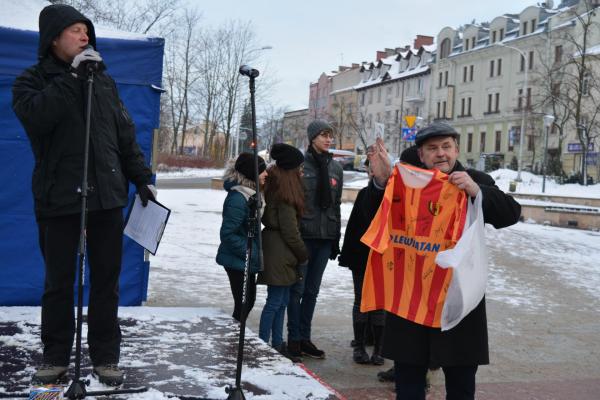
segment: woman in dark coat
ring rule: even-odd
[[[354,337],[353,346],[353,361],[359,364],[367,364],[382,365],[384,361],[380,354],[383,336],[383,329],[385,317],[384,311],[378,310],[365,313],[360,312],[360,306],[362,295],[362,289],[365,271],[370,249],[359,240],[370,225],[371,220],[362,207],[367,186],[358,193],[346,227],[342,249],[338,261],[340,266],[348,267],[352,272],[354,288],[354,299],[352,315]],[[365,348],[367,331],[372,328],[373,334],[373,342],[374,348],[373,353],[370,358]],[[366,165],[368,166],[368,159]]]
[[[224,267],[229,279],[234,302],[233,316],[237,321],[241,321],[242,311],[242,298],[248,229],[248,219],[250,211],[249,202],[256,193],[256,188],[254,180],[254,156],[249,153],[241,153],[234,163],[230,164],[224,175],[224,188],[228,193],[223,205],[222,220],[220,231],[220,243],[216,259],[217,263]],[[244,317],[245,319],[253,307],[256,294],[256,274],[260,268],[258,260],[258,250],[257,242],[253,240],[253,248],[248,279],[248,290]],[[259,184],[263,185],[267,175],[265,161],[259,157]]]
[[[307,250],[300,234],[298,223],[304,209],[304,201],[301,166],[304,160],[302,153],[292,146],[285,144],[275,144],[270,151],[270,156],[277,162],[268,169],[268,176],[265,187],[266,206],[262,221],[265,226],[262,234],[263,241],[264,269],[259,275],[259,283],[268,284],[268,293],[266,302],[261,315],[259,330],[259,337],[268,344],[270,337],[272,346],[287,357],[286,345],[283,341],[283,328],[285,313],[289,300],[291,286],[299,280],[298,265],[306,263],[308,256]],[[301,361],[294,358],[293,361]]]

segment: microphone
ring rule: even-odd
[[[259,71],[247,65],[241,65],[239,69],[239,73],[243,75],[247,76],[251,78],[255,78],[259,76]]]
[[[94,61],[85,61],[84,63],[88,74],[102,70],[103,65],[101,63]],[[90,49],[95,50],[93,46],[92,45],[88,43],[84,48],[84,50],[86,50]]]

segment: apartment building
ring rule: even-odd
[[[309,122],[309,109],[301,109],[284,113],[282,127],[283,135],[283,141],[300,149],[304,149],[308,147],[308,142],[306,129]]]
[[[449,121],[460,134],[461,161],[470,166],[480,166],[485,158],[492,159],[499,166],[507,166],[519,157],[519,148],[522,142],[523,168],[540,171],[544,153],[546,129],[543,122],[543,115],[558,113],[550,100],[557,97],[561,90],[561,66],[566,66],[577,51],[577,46],[566,38],[582,37],[581,28],[577,15],[587,12],[590,0],[564,1],[557,9],[549,2],[527,7],[520,14],[504,14],[485,24],[468,24],[461,30],[445,27],[437,35],[438,46],[432,66],[432,83],[429,98],[428,120]],[[562,159],[565,172],[577,170],[577,164],[581,162],[581,154],[577,154],[577,132],[574,122],[566,122],[562,131],[555,126],[548,131],[548,158]],[[588,49],[593,49],[600,41],[596,28],[588,37]],[[590,108],[593,101],[587,96],[583,113],[587,115],[593,112]],[[554,86],[548,88],[551,73]],[[588,57],[597,57],[592,50]]]
[[[340,66],[337,73],[331,77],[331,91],[329,94],[329,104],[328,106],[329,114],[327,119],[335,129],[335,137],[334,148],[353,151],[357,150],[358,131],[359,127],[358,120],[357,93],[353,88],[361,80],[360,64],[354,63],[350,66]]]

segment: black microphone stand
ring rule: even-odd
[[[65,397],[71,400],[78,399],[83,399],[87,396],[103,396],[117,394],[137,393],[147,391],[147,387],[142,387],[127,389],[120,389],[86,392],[86,385],[90,383],[81,379],[81,352],[82,330],[83,298],[83,289],[85,262],[86,242],[87,212],[89,150],[92,99],[94,77],[94,73],[97,68],[97,64],[93,63],[88,63],[87,68],[88,75],[87,80],[87,98],[85,131],[83,175],[81,189],[81,206],[80,229],[78,252],[78,285],[77,308],[76,335],[75,364],[75,375],[70,386],[66,392]]]
[[[255,94],[255,78],[258,76],[259,72],[253,69],[249,75],[243,71],[240,67],[240,73],[249,76],[249,85],[251,106],[252,124],[252,144],[254,160],[254,174],[256,190],[256,194],[250,198],[248,202],[249,210],[246,254],[243,285],[242,292],[242,301],[236,372],[235,387],[228,386],[225,390],[228,395],[228,400],[245,400],[241,385],[241,379],[244,350],[247,302],[248,280],[249,273],[252,256],[253,240],[257,241],[259,265],[262,267],[263,263],[262,256],[262,246],[260,226],[261,220],[260,211],[262,207],[260,193],[256,123]]]

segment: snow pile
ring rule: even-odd
[[[188,178],[207,177],[211,178],[215,177],[219,178],[223,177],[224,173],[224,169],[204,168],[182,168],[177,170],[171,171],[160,171],[156,173],[157,180],[173,179],[184,178]]]

